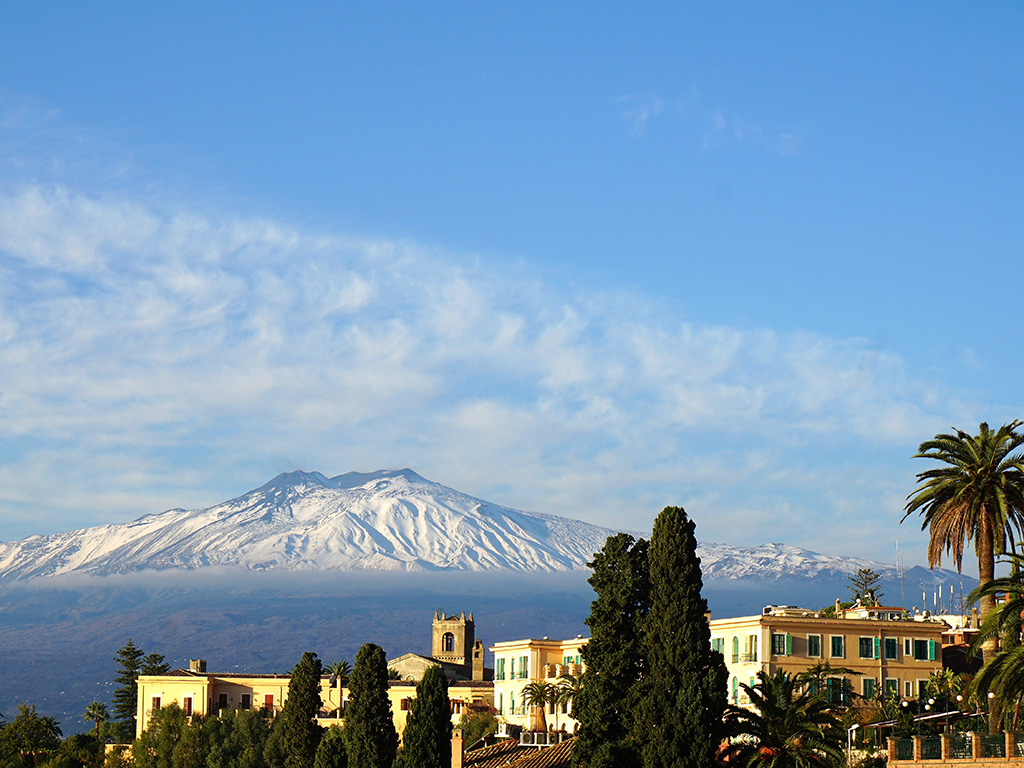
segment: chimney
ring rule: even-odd
[[[840,599],[839,601],[838,597],[835,601],[835,618],[845,618],[845,613],[842,611]]]
[[[451,761],[451,768],[463,768],[463,744],[462,729],[456,728],[452,730],[451,750],[452,748]]]
[[[206,660],[200,659],[190,659],[189,664],[189,671],[194,673],[205,674],[206,672]]]

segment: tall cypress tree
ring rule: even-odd
[[[345,735],[349,768],[392,768],[397,749],[398,739],[394,726],[388,692],[388,671],[383,648],[368,642],[359,649],[349,682],[349,701],[345,711]]]
[[[635,743],[642,746],[643,768],[709,768],[714,765],[716,750],[723,734],[722,720],[727,701],[726,690],[727,671],[721,654],[711,650],[706,601],[701,597],[702,580],[699,560],[696,555],[695,526],[681,507],[666,507],[655,521],[648,556],[650,583],[650,610],[643,623],[642,645],[645,668],[641,682],[635,689],[636,719],[633,726]]]
[[[629,738],[633,718],[627,703],[643,669],[639,624],[647,611],[649,591],[646,542],[623,533],[608,538],[603,548],[588,565],[594,570],[589,582],[597,594],[586,622],[591,631],[591,638],[580,652],[586,668],[580,690],[573,703],[573,717],[578,721],[573,756],[573,764],[601,768],[631,768],[639,765],[639,755]]]
[[[118,738],[122,741],[130,741],[135,738],[137,705],[137,679],[140,673],[144,655],[143,651],[135,646],[130,637],[125,646],[117,650],[114,660],[118,668],[114,680],[119,686],[113,692],[113,713],[117,726]]]
[[[395,768],[451,768],[451,739],[452,727],[450,702],[448,696],[448,682],[439,666],[432,666],[427,669],[416,688],[416,695],[413,700],[402,738],[402,751],[395,764]]]
[[[321,707],[320,685],[322,672],[322,663],[314,652],[306,652],[291,673],[288,689],[288,696],[280,713],[275,720],[273,731],[264,754],[270,763],[282,762],[283,768],[309,768],[313,763],[323,730],[314,720]]]

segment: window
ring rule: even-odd
[[[905,695],[908,699],[913,697],[913,685],[912,681],[905,681]]]
[[[510,661],[510,679],[516,679],[517,675],[516,670],[516,658],[512,657]]]
[[[499,692],[498,696],[497,709],[499,715],[504,714],[503,709],[503,693]]]
[[[453,634],[449,632],[444,634],[442,637],[442,652],[449,653],[454,653],[455,639]]]
[[[497,658],[495,661],[495,680],[505,680],[505,658]]]
[[[228,704],[228,697],[227,693],[219,693],[218,696],[217,707],[218,711],[227,708]]]
[[[246,710],[251,709],[251,694],[243,693],[241,696],[241,709]]]
[[[828,678],[826,682],[827,699],[831,704],[842,705],[848,705],[850,700],[850,685],[847,679],[839,677],[840,678]]]
[[[821,635],[807,635],[807,655],[810,657],[821,657]]]
[[[746,636],[744,644],[744,652],[740,659],[743,662],[752,662],[757,661],[757,646],[758,636],[753,634]]]
[[[411,704],[411,698],[405,697],[400,700],[400,711],[409,711]]]
[[[524,680],[527,676],[528,670],[528,656],[525,655],[520,657],[520,669],[519,678]]]
[[[898,638],[885,638],[884,645],[885,659],[894,660],[898,658],[898,647],[899,645]]]
[[[884,681],[884,688],[886,697],[893,696],[898,696],[899,688],[899,681],[895,678],[886,678]]]
[[[771,638],[773,655],[782,655],[787,656],[792,654],[792,636],[788,634],[777,633],[773,633]]]
[[[739,663],[739,638],[735,636],[732,639],[732,663]]]
[[[844,636],[831,636],[830,641],[830,656],[833,658],[845,658],[844,645]]]
[[[872,678],[864,678],[862,681],[862,695],[865,700],[873,700],[876,692],[876,680]]]
[[[904,656],[912,656],[913,652],[913,641],[910,639],[904,639]]]
[[[182,701],[182,707],[183,713],[187,716],[191,716],[193,708],[193,697],[184,697]]]
[[[731,701],[734,705],[738,703],[738,693],[739,695],[738,681],[737,677],[733,676],[731,680]]]
[[[913,642],[913,659],[922,661],[935,659],[935,641],[931,640],[915,640]]]
[[[720,653],[725,654],[725,642],[724,638],[712,638],[712,650],[716,651]]]
[[[874,658],[874,650],[875,638],[869,637],[860,637],[858,643],[859,658],[864,659],[869,659]]]
[[[264,701],[264,708],[267,710],[273,710],[274,706],[274,694],[265,694]]]
[[[918,679],[918,698],[922,699],[926,699],[928,696],[928,679]]]
[[[151,700],[151,710],[155,712],[161,708],[161,696],[154,696]]]

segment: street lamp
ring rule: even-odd
[[[992,701],[995,696],[994,692],[989,691],[987,695],[988,701],[988,711],[987,716],[989,728],[988,729],[990,733],[992,732],[991,713],[992,705]]]

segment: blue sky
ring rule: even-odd
[[[175,506],[208,506],[297,467],[328,473],[410,466],[424,476],[498,503],[643,531],[666,503],[686,506],[704,540],[740,544],[774,541],[891,562],[896,538],[912,562],[923,561],[924,534],[897,520],[922,462],[911,459],[918,443],[940,431],[1023,417],[1018,331],[1024,193],[1022,9],[1018,4],[539,4],[218,4],[32,3],[7,7],[0,59],[0,541],[126,519]]]

